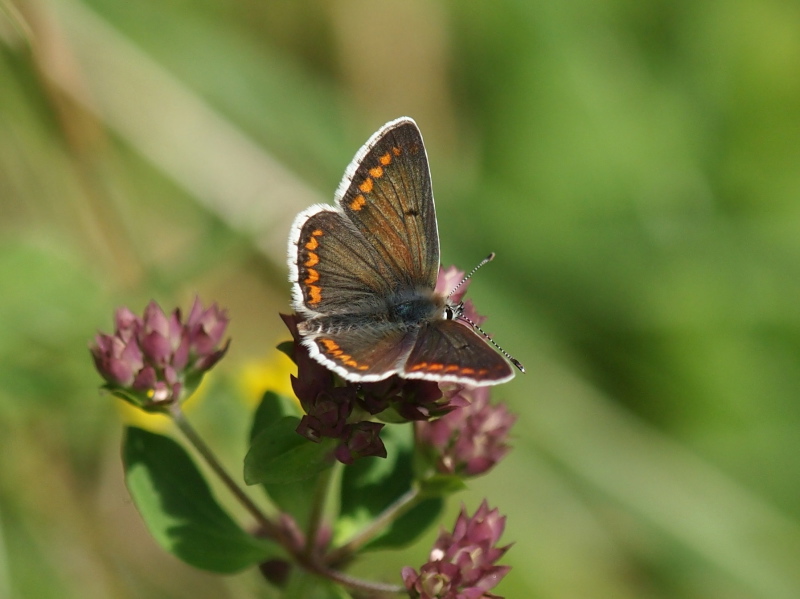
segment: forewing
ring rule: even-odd
[[[439,266],[439,241],[429,168],[425,149],[419,129],[412,119],[404,117],[386,124],[362,147],[348,168],[336,194],[338,204],[390,268],[397,287],[434,289]]]
[[[478,386],[498,384],[509,380],[514,377],[514,372],[506,360],[499,354],[480,336],[469,327],[454,320],[437,320],[423,327],[420,331],[415,345],[408,358],[402,375],[406,378],[415,378],[453,382]]]
[[[344,330],[339,327],[329,332],[325,331],[325,317],[301,324],[312,329],[304,335],[303,341],[312,357],[347,380],[361,382],[378,381],[398,373],[412,348],[416,337],[416,331],[373,329],[366,327]],[[321,329],[314,333],[313,328]]]
[[[320,205],[306,210],[297,217],[289,243],[289,255],[290,279],[293,284],[293,306],[296,311],[311,317],[321,314],[352,313],[376,308],[376,297],[389,292],[388,268],[380,255],[348,218],[337,207]]]

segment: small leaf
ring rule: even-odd
[[[258,563],[279,551],[275,545],[256,538],[243,531],[215,500],[207,483],[185,450],[172,439],[134,427],[128,427],[123,443],[123,458],[127,487],[150,532],[164,549],[197,568],[219,573],[232,573]]]
[[[245,482],[250,485],[260,483],[281,484],[301,481],[309,478],[333,465],[332,451],[337,443],[332,439],[324,439],[319,443],[314,443],[296,433],[296,429],[300,421],[297,417],[287,416],[268,425],[257,434],[245,458],[244,471]]]
[[[288,340],[278,344],[276,347],[278,350],[294,361],[294,342]]]

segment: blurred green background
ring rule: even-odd
[[[315,202],[329,202],[349,160],[374,129],[400,114],[415,117],[426,139],[436,195],[444,263],[469,268],[493,249],[499,256],[475,278],[470,293],[498,341],[529,370],[492,394],[519,414],[514,451],[500,467],[454,500],[444,523],[449,528],[461,499],[473,511],[483,496],[507,515],[510,573],[496,591],[510,598],[800,598],[800,3],[776,0],[684,1],[358,1],[0,0],[0,536],[0,598],[220,598],[273,596],[252,571],[223,579],[195,571],[166,554],[150,539],[124,488],[118,451],[122,417],[112,398],[100,394],[86,345],[96,330],[111,330],[113,309],[123,303],[139,313],[150,298],[187,309],[196,293],[229,309],[233,346],[196,411],[199,428],[223,448],[231,471],[240,472],[247,415],[258,392],[241,382],[254,361],[270,364],[283,331],[276,312],[288,307],[285,256],[287,229],[295,213]],[[355,573],[397,582],[400,567],[424,562],[435,532],[403,554],[373,554]]]

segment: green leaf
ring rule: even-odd
[[[341,542],[364,526],[411,489],[414,482],[412,462],[413,450],[413,432],[410,426],[386,426],[382,432],[382,438],[387,448],[388,458],[364,458],[345,468],[342,479],[341,502],[341,516],[337,526],[337,542]],[[443,506],[443,501],[437,497],[423,500],[388,526],[384,532],[366,547],[372,548],[397,547],[410,543],[436,519]]]
[[[219,573],[232,573],[256,564],[279,551],[275,545],[256,538],[243,531],[215,500],[207,483],[185,450],[172,439],[134,427],[128,427],[123,443],[123,458],[127,487],[150,532],[164,549],[197,568]]]
[[[247,484],[267,483],[272,484],[280,484],[291,483],[308,479],[333,465],[332,451],[337,443],[332,439],[324,439],[318,443],[314,443],[296,433],[296,429],[300,421],[296,416],[286,416],[268,425],[257,434],[245,458],[244,475]]]
[[[287,397],[278,394],[272,391],[266,391],[253,416],[253,422],[250,433],[250,441],[251,443],[260,432],[275,422],[287,416],[297,416],[299,412],[297,404]]]
[[[304,529],[311,513],[311,506],[314,500],[314,492],[317,482],[315,477],[310,477],[303,480],[294,482],[262,483],[263,488],[275,505],[283,511],[292,515],[299,526]],[[276,422],[287,416],[296,415],[299,411],[297,403],[288,398],[267,390],[254,415],[250,436],[250,443],[257,437],[260,432]]]

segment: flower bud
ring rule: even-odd
[[[362,421],[354,424],[348,424],[342,437],[342,442],[335,451],[336,458],[344,464],[352,464],[356,459],[369,456],[386,457],[387,452],[379,433],[385,424],[368,421]]]

